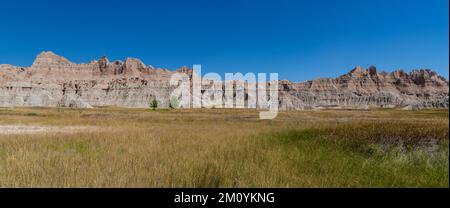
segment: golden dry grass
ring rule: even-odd
[[[403,111],[399,110],[337,110],[281,112],[275,120],[258,120],[258,111],[217,109],[161,110],[109,108],[88,109],[36,108],[0,108],[0,125],[57,126],[61,127],[88,126],[89,130],[66,132],[51,131],[38,134],[0,134],[0,187],[448,187],[448,129],[449,119],[447,110]]]

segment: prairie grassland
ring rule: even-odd
[[[449,110],[431,110],[413,111],[391,110],[334,110],[281,112],[275,120],[258,120],[258,111],[248,110],[207,109],[187,110],[160,110],[109,108],[87,109],[36,108],[0,108],[0,126],[49,127],[49,131],[33,133],[0,133],[0,187],[449,187]],[[50,129],[73,127],[74,131],[54,131]]]

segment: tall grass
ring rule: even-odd
[[[270,121],[258,120],[258,111],[244,110],[211,109],[154,111],[143,109],[129,109],[113,108],[91,109],[26,108],[14,109],[0,109],[0,125],[79,126],[91,126],[90,131],[50,132],[43,134],[18,134],[0,135],[0,187],[7,187],[448,187],[449,182],[448,111],[442,110],[408,111],[394,110],[349,111],[342,110],[281,112],[277,119]]]

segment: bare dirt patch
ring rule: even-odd
[[[52,126],[48,126],[26,125],[0,125],[0,135],[22,134],[32,134],[53,133],[75,133],[88,130],[92,130],[96,129],[96,127],[86,126],[72,126],[66,127]]]

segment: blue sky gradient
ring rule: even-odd
[[[381,70],[391,71],[397,69],[411,70],[421,68],[431,68],[448,79],[449,61],[449,0],[322,0],[296,1],[204,0],[180,1],[171,0],[145,1],[132,0],[124,1],[113,0],[105,1],[69,0],[65,1],[47,0],[36,1],[14,0],[0,1],[0,62],[29,67],[37,54],[42,51],[52,51],[78,63],[100,58],[104,53],[111,60],[133,57],[140,58],[145,64],[172,69],[185,65],[202,64],[203,72],[217,72],[221,74],[228,72],[278,72],[281,79],[300,81],[323,77],[334,77],[345,73],[357,65],[367,67],[373,64]]]

